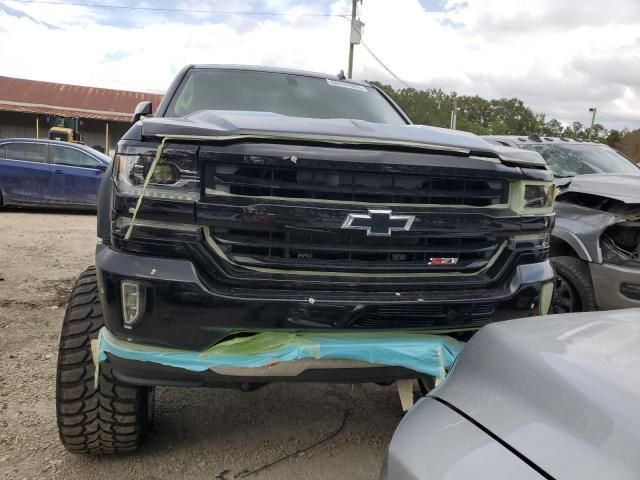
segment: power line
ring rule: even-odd
[[[184,9],[153,7],[121,5],[114,5],[94,3],[78,2],[65,2],[46,0],[7,0],[11,2],[25,4],[57,5],[60,6],[73,6],[91,8],[98,8],[137,11],[147,11],[171,13],[203,13],[223,15],[271,16],[289,16],[312,17],[335,17],[342,18],[350,22],[352,28],[354,28],[350,20],[346,15],[322,13],[269,12],[259,11],[224,11],[193,9]],[[407,88],[414,88],[402,79],[389,68],[371,49],[365,42],[361,40],[361,44],[367,51],[390,75]]]
[[[100,4],[96,3],[70,2],[59,2],[47,0],[7,0],[10,2],[25,4],[36,4],[66,6],[74,6],[92,8],[100,8],[126,10],[149,11],[171,13],[203,13],[225,15],[271,16],[289,16],[312,17],[339,17],[344,18],[344,15],[319,13],[272,12],[258,11],[226,11],[170,8],[137,6]]]
[[[390,69],[371,49],[361,38],[360,43],[367,51],[376,61],[380,65],[394,78],[403,85],[408,88],[415,88],[403,80]],[[356,31],[355,27],[352,22],[350,18],[345,15],[338,15],[350,22],[351,28],[352,30]]]
[[[361,44],[374,59],[392,76],[403,85],[408,88],[415,88],[403,80],[390,69],[368,46],[365,42],[361,40]]]

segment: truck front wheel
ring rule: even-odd
[[[556,282],[554,295],[551,307],[551,313],[565,313],[597,310],[597,306],[589,268],[586,262],[578,258],[569,256],[551,257],[551,262],[556,273]]]
[[[77,279],[70,296],[63,323],[59,347],[56,383],[56,409],[59,434],[66,449],[74,453],[111,454],[130,452],[138,448],[146,438],[153,415],[154,392],[152,388],[127,385],[115,379],[108,362],[100,363],[97,389],[94,382],[95,369],[92,357],[91,341],[96,339],[103,322],[95,267],[90,267]]]

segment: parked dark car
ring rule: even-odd
[[[273,381],[383,382],[439,375],[441,370],[421,371],[426,362],[413,360],[450,335],[466,341],[481,326],[498,320],[547,313],[553,291],[553,272],[548,260],[548,237],[554,220],[552,177],[539,153],[516,151],[505,160],[491,144],[472,134],[412,125],[404,113],[381,91],[371,85],[322,74],[260,67],[222,66],[189,66],[180,73],[152,118],[148,101],[138,107],[134,124],[121,140],[99,196],[96,266],[83,273],[71,293],[60,340],[57,392],[58,419],[62,441],[71,452],[116,453],[134,450],[143,441],[152,419],[153,389],[156,385],[252,388]],[[431,358],[446,368],[444,348]],[[97,387],[93,359],[98,362]]]
[[[104,173],[110,162],[109,157],[86,146],[78,144],[47,140],[11,138],[0,140],[0,205],[82,208],[96,208],[97,194]]]
[[[551,260],[557,273],[557,284],[552,310],[557,313],[591,310],[640,307],[640,168],[620,153],[606,145],[596,142],[531,135],[529,137],[515,136],[493,136],[484,138],[499,145],[520,148],[540,153],[553,173],[558,190],[556,201],[556,222],[551,241]]]
[[[393,436],[381,480],[606,480],[636,480],[640,471],[638,444],[640,440],[640,308],[614,311],[567,314],[515,320],[488,325],[479,331],[462,350],[450,374],[443,383],[415,405],[402,420]]]

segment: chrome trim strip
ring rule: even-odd
[[[311,271],[287,270],[248,266],[237,263],[229,258],[215,241],[212,236],[209,227],[203,227],[204,236],[206,242],[216,255],[228,263],[236,267],[261,273],[267,273],[289,275],[318,276],[331,277],[358,277],[381,278],[410,278],[443,277],[451,276],[456,277],[468,277],[477,275],[491,268],[498,258],[507,247],[507,241],[504,241],[496,250],[494,254],[483,268],[475,272],[430,272],[414,273],[410,272],[398,273],[363,273],[320,271]]]
[[[287,135],[283,135],[264,133],[257,134],[251,133],[246,134],[226,135],[213,136],[158,134],[155,136],[169,140],[187,140],[200,141],[223,142],[233,140],[277,140],[310,141],[323,143],[343,145],[347,144],[362,145],[367,145],[390,146],[415,148],[423,150],[438,151],[461,153],[466,155],[470,154],[471,150],[467,148],[408,141],[381,140],[358,137],[347,137],[316,135],[299,135],[293,134]]]

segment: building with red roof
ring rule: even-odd
[[[37,138],[47,138],[49,129],[53,124],[53,117],[58,116],[80,119],[80,130],[86,144],[108,152],[112,151],[119,139],[129,127],[133,111],[140,101],[150,100],[155,110],[163,95],[147,93],[36,81],[9,77],[0,76],[0,138],[18,137]]]

